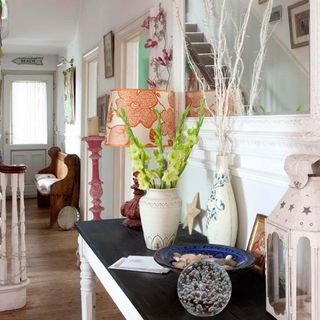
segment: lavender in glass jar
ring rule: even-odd
[[[205,260],[187,266],[181,273],[178,279],[177,291],[181,303],[186,310],[193,315],[205,317],[213,316],[221,312],[227,305],[231,297],[232,287],[230,278],[224,268],[209,260]]]

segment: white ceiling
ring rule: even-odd
[[[8,37],[3,40],[3,48],[5,53],[45,54],[57,54],[61,53],[68,43],[73,39],[77,29],[79,14],[80,0],[7,0],[9,11]]]

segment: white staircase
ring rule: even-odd
[[[193,60],[197,66],[199,70],[209,86],[213,89],[215,88],[216,69],[215,64],[215,56],[212,47],[210,43],[206,42],[205,36],[203,32],[198,31],[198,25],[194,23],[185,23],[185,34],[187,38],[187,46],[190,54]],[[227,67],[223,67],[222,71],[224,75],[226,82],[229,78]]]

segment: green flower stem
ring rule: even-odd
[[[155,130],[156,135],[155,142],[156,145],[158,149],[158,152],[154,152],[154,154],[156,158],[156,160],[159,165],[159,171],[160,185],[160,189],[165,189],[166,185],[166,184],[162,179],[164,174],[165,168],[164,150],[163,146],[162,135],[161,114],[160,111],[155,109],[154,111],[156,112],[157,116],[157,126]]]
[[[188,106],[182,114],[179,120],[175,136],[173,143],[173,149],[176,149],[180,144],[181,146],[183,133],[184,125],[185,121],[190,109],[189,106]]]
[[[125,129],[128,136],[129,137],[130,145],[133,145],[137,147],[141,150],[140,156],[143,164],[143,168],[140,170],[143,174],[149,186],[152,186],[152,184],[145,169],[147,167],[146,158],[146,152],[141,142],[135,137],[130,125],[130,124],[125,111],[122,107],[119,111],[119,114],[125,125]]]
[[[202,124],[203,124],[205,112],[204,107],[204,99],[202,99],[200,105],[200,107],[197,121],[195,127],[187,131],[187,136],[190,135],[188,136],[194,135],[192,136],[198,137]],[[179,145],[176,141],[176,140],[181,142],[181,140],[183,129],[184,124],[187,113],[189,112],[188,107],[182,115],[180,119],[174,143],[173,149],[178,149]],[[185,153],[182,163],[182,165],[179,170],[178,177],[180,177],[184,170],[187,164],[187,161],[191,153],[193,147],[197,142],[195,143],[191,143],[187,149],[185,150],[189,150]],[[175,187],[177,186],[178,180],[172,182],[174,188]]]

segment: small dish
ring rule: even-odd
[[[79,214],[78,210],[74,207],[70,206],[66,206],[60,210],[58,217],[57,222],[59,226],[62,230],[70,230],[74,227],[75,223],[79,220]]]
[[[223,259],[230,254],[237,263],[236,266],[226,270],[232,272],[245,269],[252,267],[255,261],[255,257],[250,253],[241,249],[236,248],[227,246],[210,244],[189,244],[187,245],[174,245],[169,247],[163,248],[159,250],[155,253],[154,258],[157,263],[161,265],[169,268],[176,271],[182,271],[172,265],[174,253],[180,253],[181,255],[190,253],[197,254],[211,255],[215,258]]]

